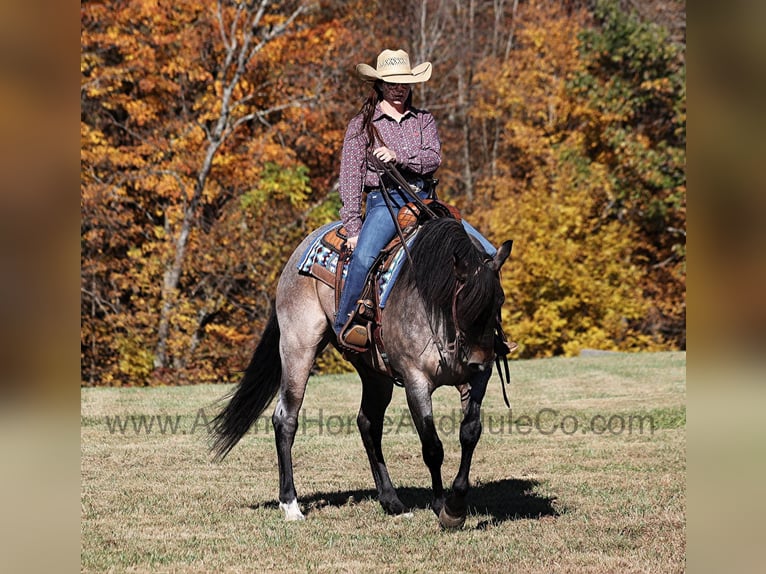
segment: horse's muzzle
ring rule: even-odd
[[[471,347],[468,352],[466,362],[467,367],[474,372],[484,372],[487,368],[491,369],[495,357],[494,348]]]
[[[490,363],[472,363],[468,364],[468,368],[471,373],[479,373],[487,371],[492,369],[494,363],[488,362]]]

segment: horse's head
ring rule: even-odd
[[[477,258],[474,253],[461,258],[455,257],[455,275],[457,279],[453,308],[453,320],[455,324],[458,343],[462,355],[461,359],[470,369],[479,370],[490,368],[495,357],[495,330],[500,314],[500,310],[505,298],[500,281],[500,270],[510,254],[513,241],[504,242],[493,258],[485,254]]]
[[[427,311],[429,323],[434,334],[441,332],[445,344],[453,344],[459,361],[471,369],[484,370],[495,359],[494,334],[504,297],[499,275],[500,269],[510,254],[512,242],[506,241],[492,258],[465,230],[461,222],[448,218],[441,218],[425,223],[413,245],[412,254],[413,264],[405,275],[410,283],[414,283]]]

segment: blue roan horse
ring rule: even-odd
[[[465,520],[471,458],[481,433],[480,407],[494,356],[494,330],[504,298],[498,272],[510,253],[511,242],[507,240],[491,258],[455,219],[443,218],[427,221],[411,245],[411,261],[405,264],[390,294],[381,320],[383,341],[392,369],[403,381],[408,405],[422,444],[422,455],[432,477],[433,498],[432,507],[444,528],[461,527]],[[298,273],[297,266],[302,254],[316,237],[315,231],[294,252],[279,279],[274,310],[250,363],[229,402],[214,421],[215,442],[212,448],[220,460],[228,454],[278,393],[278,400],[273,416],[279,467],[279,505],[288,520],[303,520],[293,480],[292,447],[309,374],[316,356],[330,343],[337,345],[333,329],[334,289],[311,277]],[[392,396],[394,378],[373,368],[364,354],[349,357],[361,378],[363,390],[357,421],[381,504],[390,515],[407,512],[392,485],[381,448],[384,416]],[[445,495],[441,474],[444,452],[433,421],[431,394],[442,385],[454,386],[460,392],[463,416],[460,428],[461,462],[449,496]]]

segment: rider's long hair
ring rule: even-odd
[[[370,155],[376,146],[376,141],[381,143],[381,145],[385,145],[376,128],[373,123],[373,119],[376,107],[379,102],[383,100],[382,84],[382,80],[376,80],[372,86],[359,112],[362,117],[361,135],[364,134],[367,140],[366,147],[367,154]],[[406,101],[405,108],[410,108],[412,100],[412,90],[410,90]]]

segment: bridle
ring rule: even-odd
[[[458,319],[458,313],[457,306],[458,298],[461,292],[466,286],[468,279],[462,281],[458,279],[456,288],[453,294],[451,307],[452,317],[452,321],[455,331],[455,338],[452,344],[456,357],[461,364],[467,365],[470,354],[470,351],[466,334],[460,326]],[[472,277],[477,276],[481,268],[477,267],[477,269],[473,272]]]
[[[507,354],[507,338],[502,328],[499,311],[494,328],[495,358],[495,365],[500,379],[504,402],[509,409],[511,408],[506,389],[506,385],[510,385],[510,377]],[[470,350],[466,335],[459,325],[457,307],[458,296],[468,282],[467,281],[459,281],[454,293],[452,303],[452,319],[455,330],[455,340],[447,348],[458,360],[462,365],[467,365],[470,354]],[[472,276],[477,276],[482,267],[477,267]],[[497,275],[500,281],[499,271]],[[503,367],[501,370],[501,362]]]

